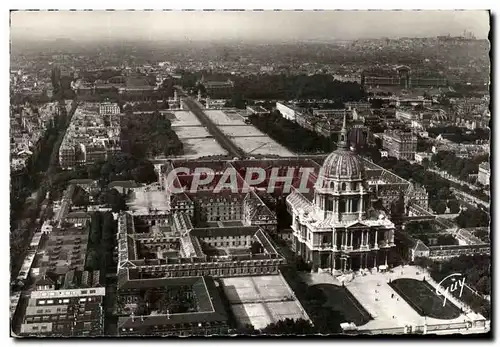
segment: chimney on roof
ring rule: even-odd
[[[168,309],[167,309],[166,313],[167,311],[167,319],[170,319],[170,313]]]

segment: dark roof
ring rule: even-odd
[[[250,235],[254,235],[259,229],[259,226],[236,226],[238,227],[208,228],[199,228],[191,230],[191,235],[198,237],[206,237],[229,236]]]

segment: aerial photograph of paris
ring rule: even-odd
[[[490,335],[492,278],[490,224],[491,179],[490,16],[489,10],[322,10],[10,10],[9,40],[10,290],[10,340],[32,338],[148,337],[315,336],[348,338],[397,336],[415,339],[457,335],[475,339]]]

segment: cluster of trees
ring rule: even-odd
[[[195,72],[184,70],[179,70],[175,72],[182,77],[175,83],[186,89],[192,89],[196,87],[197,86],[197,82],[201,79],[202,75],[202,72]],[[165,79],[164,83],[171,83],[166,81]]]
[[[265,74],[245,76],[234,76],[227,74],[214,74],[208,71],[194,73],[185,71],[178,71],[182,78],[178,82],[183,88],[190,89],[200,89],[203,95],[205,94],[202,86],[197,83],[203,74],[208,80],[227,80],[229,77],[234,83],[234,92],[231,100],[231,104],[239,108],[243,105],[242,101],[255,99],[264,100],[320,99],[327,99],[342,103],[346,101],[358,101],[365,97],[364,89],[359,84],[351,82],[343,82],[332,79],[331,75],[327,74],[305,75],[269,74]]]
[[[129,180],[133,180],[140,183],[144,183],[148,184],[157,181],[157,177],[155,172],[154,165],[148,160],[125,153],[119,153],[105,161],[97,162],[86,167],[86,171],[88,178],[98,180],[103,187],[113,181]]]
[[[57,100],[66,99],[74,99],[75,95],[74,91],[71,87],[71,83],[73,80],[73,78],[69,76],[61,76],[60,68],[56,66],[52,69],[51,76],[51,80],[53,88],[53,99]]]
[[[104,70],[82,71],[81,73],[81,77],[87,81],[91,83],[93,83],[99,80],[102,81],[106,81],[111,78],[121,76],[121,72],[120,70],[110,69],[102,69]]]
[[[299,125],[282,117],[278,110],[265,115],[253,115],[249,117],[252,124],[260,130],[265,133],[278,142],[293,151],[301,153],[328,152],[334,151],[336,147],[334,142],[331,138],[327,138],[317,134],[314,132],[303,128]]]
[[[491,308],[491,303],[480,296],[482,295],[491,295],[491,256],[487,255],[463,255],[444,262],[431,262],[429,265],[431,277],[438,282],[438,283],[447,276],[454,273],[459,273],[465,277],[467,286],[480,294],[479,296],[469,291],[464,290],[461,299],[475,310],[482,314],[489,319]],[[455,291],[453,295],[459,295],[459,291]]]
[[[302,319],[294,319],[286,318],[286,319],[271,323],[263,329],[259,330],[254,329],[252,325],[247,325],[238,329],[237,330],[238,335],[248,335],[252,336],[259,335],[308,335],[317,334],[317,331],[308,320]]]
[[[224,107],[233,107],[239,109],[245,109],[248,103],[248,101],[244,99],[240,91],[235,90],[231,93],[231,97],[230,98],[224,105]]]
[[[60,112],[53,125],[50,125],[46,132],[41,140],[39,149],[28,163],[27,167],[20,177],[16,177],[13,179],[20,179],[22,184],[13,186],[10,192],[10,225],[11,229],[10,238],[11,274],[15,276],[22,263],[23,258],[23,254],[26,250],[26,246],[32,235],[34,223],[40,212],[40,206],[48,189],[47,180],[51,178],[58,162],[58,149],[66,128],[69,123],[70,119],[67,114],[64,104],[60,106]],[[36,199],[26,199],[33,193],[36,193]],[[70,112],[74,112],[75,106]]]
[[[434,164],[439,168],[447,172],[451,175],[460,178],[461,180],[468,181],[469,175],[478,173],[480,163],[484,162],[489,160],[489,154],[478,155],[471,159],[466,158],[466,159],[457,157],[454,152],[444,151],[440,151],[432,156],[431,161]]]
[[[287,318],[274,323],[270,324],[260,331],[261,333],[267,335],[302,335],[315,334],[317,330],[312,326],[310,322],[304,319],[293,319]]]
[[[432,150],[433,144],[429,141],[419,136],[417,138],[417,152],[428,152]]]
[[[435,237],[437,240],[437,245],[457,245],[458,241],[451,235],[447,234],[440,234],[436,235],[435,232],[437,231],[434,224],[429,221],[423,221],[421,222],[412,222],[405,225],[405,231],[410,235],[414,236],[422,241],[426,245],[430,245],[429,237]]]
[[[449,213],[455,214],[460,212],[460,203],[455,199],[447,199],[449,200],[444,200],[438,201],[432,204],[434,207],[433,206],[433,211],[437,214],[445,214],[448,208]]]
[[[435,230],[433,224],[429,221],[422,221],[418,222],[411,222],[406,224],[405,227],[404,231],[410,235],[416,235],[416,236],[435,232]]]
[[[260,254],[264,252],[264,249],[260,242],[256,241],[255,241],[253,242],[252,243],[250,249],[251,254]]]
[[[79,186],[76,186],[72,198],[72,204],[75,206],[81,206],[86,207],[89,205],[90,201],[90,196],[84,189]]]
[[[329,102],[321,103],[315,102],[309,103],[311,102],[300,102],[296,105],[300,108],[305,109],[344,109],[345,107],[344,103],[340,101],[336,101],[331,103]]]
[[[460,212],[460,205],[459,201],[455,199],[450,199],[452,200],[448,200],[447,205],[448,208],[450,213],[455,214]]]
[[[235,90],[239,91],[244,98],[253,99],[266,99],[281,100],[304,99],[328,99],[342,102],[349,101],[358,101],[365,97],[365,93],[361,85],[351,82],[342,82],[332,79],[331,75],[325,74],[318,74],[310,76],[306,75],[266,75],[237,76],[233,77],[235,85]]]
[[[483,210],[479,208],[467,208],[469,209],[462,210],[459,215],[455,219],[456,223],[462,228],[485,227],[490,226],[490,218],[488,214]]]
[[[448,139],[456,143],[474,143],[479,140],[489,140],[491,134],[490,129],[486,128],[478,128],[473,130],[469,130],[466,128],[454,126],[439,126],[437,127],[428,128],[427,131],[430,137],[436,138],[439,134],[447,134],[447,139]]]
[[[152,114],[146,114],[136,115],[129,113],[122,117],[121,126],[122,126],[121,133],[122,140],[128,142],[128,148],[131,154],[137,157],[142,158],[161,155],[169,156],[170,155],[178,155],[183,153],[183,145],[176,133],[171,129],[171,121],[157,111]]]
[[[60,142],[69,123],[70,119],[67,114],[64,104],[59,107],[59,115],[54,117],[54,122],[49,123],[47,129],[39,142],[38,146],[34,149],[33,154],[28,161],[24,171],[18,176],[19,172],[10,172],[16,176],[15,180],[20,179],[22,184],[14,185],[10,191],[11,203],[11,226],[14,227],[15,222],[20,216],[25,199],[38,187],[38,194],[42,195],[45,194],[46,188],[43,184],[44,179],[50,176],[58,163],[58,151]],[[47,175],[43,174],[48,171]]]
[[[111,212],[102,213],[100,212],[94,212],[91,217],[89,236],[89,240],[87,250],[87,254],[85,267],[87,271],[101,270],[104,274],[108,268],[116,266],[113,256],[114,250],[116,243],[117,224]]]
[[[490,229],[488,228],[489,229],[485,230],[480,229],[474,232],[474,236],[478,237],[478,238],[487,242],[490,242]]]
[[[412,180],[419,183],[425,187],[429,195],[429,205],[431,209],[437,213],[444,213],[446,209],[446,200],[454,199],[450,187],[450,182],[437,174],[425,170],[424,166],[417,164],[412,164],[404,160],[398,160],[392,157],[382,158],[375,162],[382,167],[407,180]]]
[[[24,94],[20,93],[12,92],[10,96],[10,104],[13,105],[22,105],[27,103],[32,104],[40,104],[49,102],[54,98],[52,98],[47,95],[47,91],[37,95],[35,94]]]
[[[124,194],[122,194],[115,189],[104,188],[99,191],[95,191],[92,196],[95,203],[101,205],[106,205],[110,207],[113,212],[118,212],[122,211],[127,210],[127,204],[126,206],[127,196]]]
[[[47,188],[51,190],[51,195],[54,200],[60,198],[62,193],[67,186],[69,181],[75,179],[92,179],[97,180],[101,189],[106,189],[109,183],[115,181],[120,181],[133,180],[139,183],[149,184],[158,180],[155,172],[154,165],[149,161],[145,159],[139,159],[126,153],[119,153],[105,161],[99,161],[90,165],[70,171],[64,171],[54,174],[50,179]],[[101,201],[107,196],[108,192],[104,191],[99,195],[94,197]],[[105,200],[108,201],[107,197]]]
[[[101,90],[97,90],[92,94],[82,94],[78,95],[78,100],[83,100],[89,102],[100,102],[109,101],[116,102],[122,108],[125,102],[165,102],[164,100],[170,96],[171,96],[171,93],[160,87],[158,90],[144,90],[139,93],[135,92],[129,92],[119,93],[119,91],[115,86],[110,88]]]
[[[169,105],[167,101],[162,101],[158,102],[139,102],[132,104],[128,104],[123,107],[123,111],[127,113],[131,112],[148,111],[157,111],[162,110],[169,109]]]

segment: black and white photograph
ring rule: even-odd
[[[492,73],[491,11],[486,10],[34,10],[10,10],[9,37],[9,121],[10,205],[9,261],[10,336],[14,341],[30,338],[160,337],[319,336],[331,338],[461,336],[476,338],[491,336],[492,294],[491,203]]]

